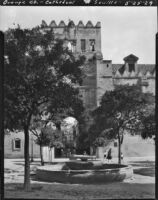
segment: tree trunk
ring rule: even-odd
[[[119,131],[118,132],[118,164],[121,164],[121,141]]]
[[[24,151],[25,163],[25,167],[24,182],[24,189],[25,191],[29,191],[31,190],[30,179],[30,165],[29,150],[29,134],[28,127],[26,127],[24,128],[25,140]]]
[[[93,148],[94,147],[90,146],[90,155],[93,155],[94,150],[93,152]]]
[[[33,162],[34,161],[33,156],[33,136],[31,139],[31,162]]]
[[[43,154],[42,149],[42,145],[40,145],[40,153],[41,161],[41,165],[44,166]]]

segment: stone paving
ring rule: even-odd
[[[4,179],[5,183],[22,183],[24,179],[24,159],[5,159],[4,162],[4,169],[5,167],[4,174]],[[124,161],[123,159],[122,164],[129,164],[133,166],[133,169],[137,169],[142,168],[142,166],[132,165],[136,162],[153,162],[155,161],[155,157],[154,156],[150,157],[152,156],[148,157],[132,157],[124,158]],[[125,182],[140,183],[155,183],[155,177],[148,176],[144,176],[139,174],[134,174],[133,178],[130,180],[124,180]],[[40,166],[40,159],[35,159],[33,163],[32,161],[30,164],[31,174],[35,174],[36,168],[38,166]],[[67,158],[61,158],[57,159],[54,159],[54,162],[64,162],[70,160]],[[113,158],[111,162],[112,163],[117,163],[118,159],[117,158]],[[37,181],[33,181],[31,182],[35,182]],[[108,162],[106,161],[105,161],[103,162]],[[145,168],[144,165],[143,168]]]
[[[155,182],[154,171],[152,171],[147,175],[142,175],[139,173],[134,173],[133,177],[123,182],[115,182],[107,184],[71,184],[53,183],[38,181],[34,178],[35,171],[37,166],[40,166],[40,160],[35,158],[35,161],[30,164],[31,172],[32,176],[31,177],[31,188],[32,188],[30,192],[26,192],[23,190],[24,176],[24,159],[5,159],[5,174],[4,172],[5,180],[5,187],[4,185],[5,193],[5,198],[12,198],[12,197],[20,199],[24,198],[33,199],[39,198],[46,199],[73,199],[77,200],[94,199],[120,199],[118,198],[125,199],[132,199],[155,198]],[[147,167],[144,169],[154,169],[154,163],[155,157],[133,157],[131,158],[125,158],[123,162],[128,163],[132,165],[134,170],[138,170],[142,168]],[[65,159],[55,159],[54,162],[65,162]],[[117,163],[117,159],[114,158],[112,161],[113,163]]]

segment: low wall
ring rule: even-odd
[[[123,181],[124,179],[131,178],[133,174],[133,170],[131,166],[124,166],[120,168],[116,168],[110,169],[110,163],[109,165],[109,169],[105,169],[87,170],[69,170],[55,169],[54,167],[54,171],[52,166],[48,166],[38,167],[36,173],[36,177],[38,180],[50,182],[54,182],[71,183],[83,183],[90,184],[103,183],[117,181]]]

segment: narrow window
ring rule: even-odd
[[[90,51],[95,51],[95,41],[96,40],[92,39],[90,41]]]
[[[117,147],[117,142],[115,140],[114,145],[114,147]]]
[[[72,51],[73,53],[76,52],[76,40],[73,40],[71,44],[72,44]]]
[[[86,51],[86,41],[87,40],[83,39],[81,41],[81,51],[84,52]]]
[[[21,140],[19,138],[15,138],[17,139],[14,139],[13,144],[13,150],[20,150],[21,148]]]
[[[76,48],[76,41],[74,39],[73,41],[69,41],[67,46],[69,51],[73,52],[71,53],[75,52]]]
[[[72,46],[71,41],[70,43],[69,41],[67,46],[69,51],[72,51]]]
[[[129,64],[129,72],[135,71],[135,65],[133,64]]]

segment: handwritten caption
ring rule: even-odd
[[[156,2],[151,0],[152,1],[145,0],[147,1],[137,1],[139,0],[135,1],[134,0],[126,1],[122,1],[118,0],[120,1],[114,0],[107,1],[99,0],[94,0],[94,5],[110,5],[108,6],[113,5],[117,5],[132,6],[138,6],[140,5],[145,6],[149,6],[156,5]]]
[[[66,0],[28,0],[30,1],[26,0],[16,0],[18,1],[14,0],[16,1],[12,0],[4,0],[3,3],[3,5],[73,5],[75,2],[75,0],[68,1]]]
[[[27,5],[48,5],[79,5],[77,6],[84,5],[89,5],[100,6],[104,5],[115,6],[120,6],[118,5],[125,6],[156,6],[157,4],[156,0],[140,0],[142,1],[136,0],[127,0],[129,1],[121,0],[89,0],[88,2],[85,0],[79,1],[81,2],[74,0],[3,0],[1,5],[20,5],[18,6]]]

